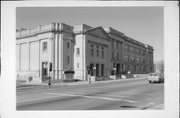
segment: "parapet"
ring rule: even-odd
[[[16,32],[16,37],[20,37],[27,36],[36,35],[38,33],[46,32],[53,31],[51,32],[55,31],[53,32],[58,31],[62,31],[66,32],[73,33],[73,27],[64,23],[50,23],[52,24],[44,25],[39,25],[38,27],[31,29],[23,29],[25,28],[17,29]]]
[[[23,29],[25,28],[17,29],[16,32],[16,37],[19,37],[29,35],[33,35],[37,33],[47,31],[55,29],[54,28],[54,24],[52,23],[53,24],[43,25],[44,26],[39,25],[37,28],[29,29]]]
[[[107,33],[116,35],[117,36],[124,37],[125,36],[124,33],[121,32],[117,30],[112,28],[113,27],[108,27],[110,28],[106,28],[104,29]]]
[[[81,24],[81,25],[74,26],[74,33],[82,33],[82,32],[91,28],[92,28],[92,27],[85,24]]]

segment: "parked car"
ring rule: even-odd
[[[162,73],[151,73],[148,75],[148,79],[149,83],[160,82],[164,82],[164,77]]]

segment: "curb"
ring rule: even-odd
[[[114,80],[100,81],[91,81],[91,84],[89,84],[89,81],[86,81],[74,83],[52,83],[52,86],[70,86],[83,85],[87,85],[85,84],[89,85],[93,84],[91,85],[95,84],[108,83],[112,82],[125,81],[129,81],[138,80],[147,79],[145,78],[134,78],[132,79],[120,79]]]
[[[91,85],[95,84],[108,83],[122,81],[129,81],[138,80],[147,79],[143,77],[144,78],[133,78],[129,79],[131,78],[127,79],[118,79],[114,80],[100,81],[91,81],[91,84],[89,84],[89,81],[85,81],[72,83],[51,83],[52,88],[54,86],[58,87],[56,86],[69,86],[84,85],[89,85],[93,84]],[[35,88],[41,86],[48,86],[48,83],[26,83],[22,84],[22,86],[16,87],[17,90],[30,89]]]

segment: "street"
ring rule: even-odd
[[[42,86],[31,89],[23,90],[17,90],[17,110],[146,110],[150,109],[155,110],[164,110],[164,83],[157,83],[149,84],[146,79],[134,79],[136,80],[121,81],[115,80],[112,82],[97,83],[80,85],[70,86],[53,86],[50,88],[47,86]]]

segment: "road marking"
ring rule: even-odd
[[[135,103],[136,101],[129,100],[123,99],[119,99],[106,97],[94,96],[81,95],[75,94],[66,94],[60,93],[62,94],[56,93],[42,93],[44,94],[48,94],[60,96],[66,96],[79,97],[89,98],[98,99],[106,100],[115,101],[124,101],[132,103]]]
[[[46,97],[34,99],[27,100],[17,101],[17,103],[29,102],[41,100],[53,98],[59,97],[57,96],[52,96],[54,97],[50,96],[52,97]],[[60,95],[59,94],[59,96],[60,96]]]
[[[123,96],[119,95],[121,96],[115,95],[101,95],[104,97],[114,97],[123,98],[128,96]]]

